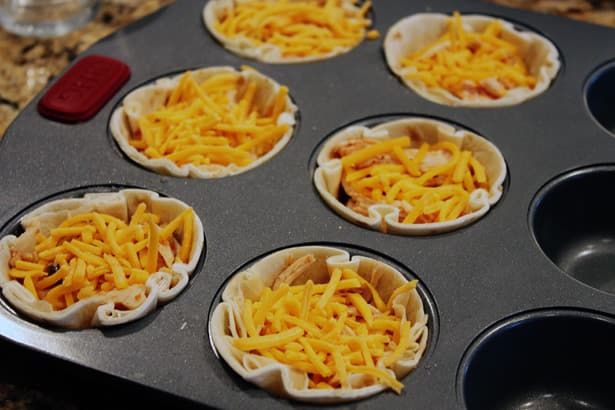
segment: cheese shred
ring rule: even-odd
[[[174,221],[159,227],[159,216],[147,211],[146,203],[140,203],[127,224],[112,216],[95,212],[79,214],[63,221],[59,227],[50,230],[49,234],[37,233],[35,251],[30,253],[23,253],[13,250],[9,265],[9,277],[20,282],[36,299],[47,301],[54,310],[61,310],[83,299],[113,290],[122,290],[134,285],[142,287],[152,273],[170,269],[174,259],[164,257],[170,253],[177,255],[177,259],[186,260],[192,244],[192,226],[194,217],[192,209],[187,210],[179,216],[181,223]]]
[[[462,100],[483,99],[498,99],[507,94],[509,90],[520,87],[534,89],[538,79],[531,74],[518,46],[503,36],[502,23],[498,20],[494,20],[486,26],[482,32],[467,31],[464,27],[460,12],[455,12],[449,22],[447,31],[436,41],[406,56],[401,62],[405,79],[422,81],[427,87],[444,89]]]
[[[349,198],[346,205],[356,212],[368,216],[368,206],[378,203],[391,204],[399,209],[399,222],[406,224],[413,224],[441,222],[457,219],[471,211],[469,201],[471,193],[478,189],[489,189],[489,182],[485,168],[471,151],[465,150],[450,142],[440,142],[433,144],[422,143],[419,148],[411,148],[410,137],[400,137],[384,141],[365,138],[344,141],[334,148],[333,155],[340,159],[343,167],[342,185],[346,194]]]
[[[420,337],[421,327],[412,328],[410,321],[395,314],[392,305],[416,287],[416,281],[409,282],[393,290],[386,305],[375,287],[351,268],[336,268],[331,271],[328,282],[316,285],[309,279],[305,284],[290,286],[285,282],[276,290],[266,287],[257,299],[244,301],[241,316],[247,333],[232,340],[233,346],[243,351],[271,358],[296,369],[307,373],[309,389],[347,389],[380,383],[400,393],[404,386],[396,378],[392,370],[396,362],[406,357],[411,357],[421,349],[416,341]],[[359,286],[341,288],[342,279],[356,281]],[[362,375],[358,386],[353,386],[353,375]],[[298,306],[294,310],[288,306]]]
[[[247,40],[254,47],[269,45],[278,48],[282,57],[304,57],[321,56],[352,48],[361,42],[363,38],[376,39],[380,36],[376,30],[366,31],[372,21],[366,17],[371,7],[371,1],[364,1],[360,6],[358,0],[280,0],[276,1],[258,0],[236,2],[233,8],[228,9],[215,25],[215,29],[224,37],[230,39],[241,38]]]
[[[246,77],[237,72],[225,72],[213,75],[199,84],[189,70],[181,75],[178,84],[170,93],[164,106],[140,117],[138,121],[138,128],[131,133],[128,143],[148,159],[167,159],[179,167],[190,164],[197,167],[205,167],[215,165],[244,167],[266,154],[287,134],[291,126],[278,120],[287,109],[289,103],[287,87],[280,86],[266,108],[264,100],[257,103],[256,99],[262,85],[253,78]],[[169,232],[163,232],[164,237]]]

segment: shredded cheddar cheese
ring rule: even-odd
[[[366,28],[372,24],[366,16],[371,6],[371,1],[365,1],[359,7],[358,0],[302,0],[298,1],[280,0],[276,1],[258,0],[237,2],[216,24],[215,29],[228,38],[242,37],[256,47],[268,44],[278,47],[283,57],[300,57],[325,55],[340,49],[347,49],[356,46],[366,36],[370,39],[377,38],[377,32],[366,35]]]
[[[192,233],[193,211],[189,208],[163,227],[159,225],[159,216],[147,211],[146,203],[140,203],[127,223],[110,215],[93,212],[75,215],[65,220],[46,235],[37,232],[35,251],[30,253],[22,253],[12,250],[10,264],[9,277],[19,281],[35,298],[49,302],[55,310],[61,310],[83,299],[116,289],[121,290],[134,285],[144,285],[151,274],[161,270],[169,271],[174,262],[188,262]],[[182,236],[178,231],[180,225]]]
[[[424,143],[418,148],[410,148],[411,142],[410,137],[400,137],[380,142],[369,139],[352,140],[346,141],[336,147],[333,154],[340,158],[343,168],[342,185],[349,198],[347,205],[353,210],[367,216],[369,205],[377,203],[391,204],[400,210],[399,221],[406,224],[438,222],[453,220],[469,212],[469,196],[475,190],[481,188],[488,189],[488,180],[484,166],[468,150],[460,150],[458,146],[450,142],[439,142],[432,145]]]
[[[404,72],[404,77],[411,80],[419,80],[431,88],[441,88],[447,90],[460,99],[486,98],[495,99],[503,97],[510,89],[521,87],[533,89],[536,84],[536,78],[528,73],[528,68],[518,47],[502,37],[502,23],[496,19],[481,32],[472,32],[464,29],[460,12],[455,12],[450,20],[447,32],[436,41],[414,52],[403,59],[401,63],[403,68],[413,68]]]
[[[379,38],[380,36],[380,32],[377,30],[371,30],[367,32],[366,37],[371,40],[375,40]]]
[[[367,376],[374,383],[380,383],[400,393],[404,386],[396,378],[392,368],[395,362],[419,350],[418,335],[411,331],[412,323],[396,315],[392,308],[393,300],[405,292],[409,292],[416,287],[417,280],[408,282],[393,292],[386,304],[370,283],[353,270],[334,268],[326,284],[315,284],[309,279],[305,284],[291,286],[283,282],[277,289],[265,288],[257,300],[245,299],[241,313],[247,332],[246,336],[233,339],[233,345],[240,350],[268,357],[307,373],[310,389],[335,389],[351,387],[350,376],[354,374]]]
[[[270,151],[279,140],[286,134],[290,127],[286,124],[278,124],[278,117],[284,112],[287,102],[288,88],[281,86],[270,108],[264,110],[255,103],[259,85],[253,80],[246,81],[239,73],[223,73],[211,76],[199,85],[190,71],[181,76],[178,84],[172,91],[163,108],[151,112],[139,118],[138,129],[129,140],[130,145],[150,159],[166,158],[179,166],[190,164],[197,166],[213,164],[225,166],[232,164],[239,166],[245,166]]]

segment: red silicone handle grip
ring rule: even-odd
[[[70,123],[83,122],[94,116],[131,76],[130,68],[121,61],[100,55],[91,55],[81,59],[72,66],[46,93],[38,103],[38,110],[41,115],[54,120]]]

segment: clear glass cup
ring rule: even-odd
[[[6,31],[25,36],[48,37],[63,35],[81,26],[93,18],[99,5],[99,0],[0,0],[0,24]]]

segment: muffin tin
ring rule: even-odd
[[[591,214],[592,224],[578,224],[580,229],[598,224],[607,238],[613,236],[613,212],[588,200],[547,204],[551,186],[574,181],[575,172],[602,176],[601,184],[579,182],[589,190],[600,189],[597,200],[612,201],[610,164],[615,163],[615,143],[612,124],[598,108],[609,104],[612,69],[608,63],[615,55],[615,30],[473,2],[391,0],[374,6],[375,26],[382,34],[401,17],[424,11],[486,14],[501,17],[547,36],[559,49],[563,65],[554,83],[545,93],[520,105],[494,109],[451,108],[428,102],[405,87],[386,67],[379,41],[365,41],[351,52],[325,61],[295,65],[267,65],[235,56],[216,43],[200,21],[204,1],[180,1],[100,42],[85,53],[106,55],[127,62],[134,76],[90,122],[71,126],[46,120],[36,112],[34,102],[15,120],[0,144],[0,236],[19,230],[18,217],[39,204],[60,197],[79,196],[85,192],[115,190],[125,186],[149,189],[189,203],[203,220],[206,250],[187,288],[174,300],[137,322],[112,328],[66,331],[38,326],[17,315],[4,301],[0,311],[0,335],[17,343],[87,367],[210,406],[230,408],[245,406],[280,408],[297,404],[274,397],[241,379],[217,358],[208,338],[208,317],[226,280],[242,266],[277,249],[304,244],[333,245],[387,260],[409,276],[419,279],[429,318],[430,337],[426,353],[416,370],[402,380],[406,387],[400,397],[388,391],[352,405],[363,408],[474,408],[532,404],[555,407],[559,391],[570,393],[566,399],[589,402],[597,395],[583,390],[583,378],[603,380],[615,353],[595,340],[614,338],[615,296],[568,276],[546,248],[539,232],[550,231],[539,219],[556,211],[558,228],[568,232],[566,215],[577,220]],[[453,123],[481,134],[500,148],[509,166],[509,178],[502,200],[479,221],[456,232],[424,237],[388,235],[359,227],[339,217],[324,204],[311,184],[314,161],[322,141],[338,128],[380,115],[423,115]],[[288,87],[298,110],[298,125],[288,145],[271,160],[243,174],[216,180],[198,180],[163,176],[141,168],[122,155],[108,132],[109,114],[128,91],[155,78],[193,67],[248,64]],[[557,374],[579,368],[574,377],[554,386],[547,373],[534,374],[543,352],[552,350],[563,354],[547,361]],[[519,346],[533,347],[524,357],[527,368],[501,358]],[[613,391],[596,382],[602,400],[596,406],[612,406]],[[571,336],[575,350],[552,348],[561,338]],[[491,390],[509,401],[480,401]],[[492,390],[493,380],[510,385],[510,391]],[[571,368],[562,358],[572,354],[576,360]],[[550,243],[564,243],[564,236],[556,236]]]

